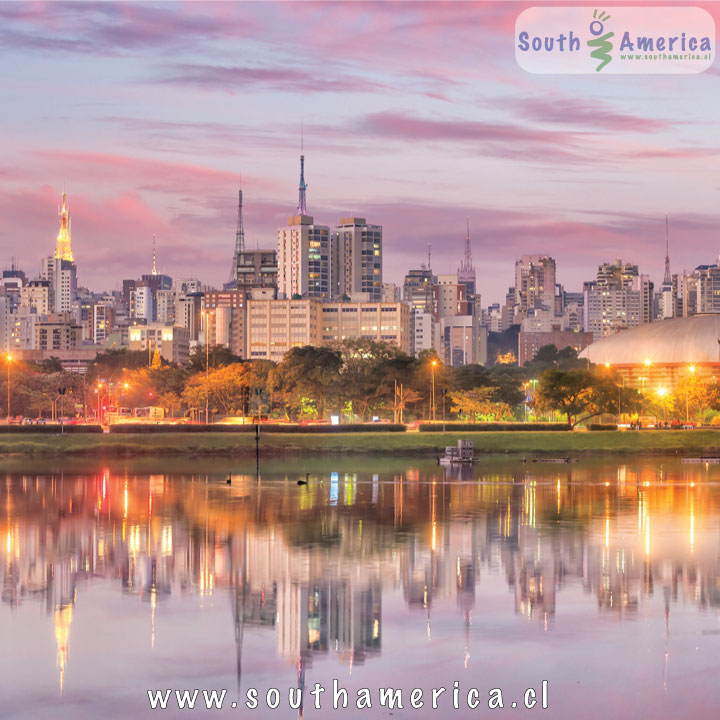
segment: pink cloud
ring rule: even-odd
[[[221,90],[233,93],[248,87],[256,87],[266,91],[295,92],[315,93],[320,92],[362,93],[390,92],[390,88],[386,85],[350,75],[333,77],[316,71],[311,72],[284,67],[235,67],[203,65],[181,64],[170,68],[167,75],[159,80],[163,83],[192,86],[204,90]]]

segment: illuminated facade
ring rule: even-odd
[[[165,360],[175,363],[186,363],[189,358],[189,350],[190,334],[187,328],[176,326],[167,326],[160,324],[150,324],[129,327],[129,349],[146,351],[153,354],[157,349]]]
[[[580,358],[587,358],[593,363],[614,368],[628,386],[643,389],[663,388],[670,392],[690,376],[713,382],[720,381],[720,313],[659,321],[616,333],[593,343],[580,353]]]

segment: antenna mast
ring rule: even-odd
[[[670,268],[669,245],[669,236],[668,217],[667,213],[665,218],[666,240],[666,252],[665,261],[664,284],[667,285],[671,285],[672,279]]]
[[[238,192],[238,204],[237,223],[235,247],[233,259],[230,274],[230,282],[237,280],[237,270],[241,254],[245,251],[245,242],[243,216],[243,195],[241,187]]]

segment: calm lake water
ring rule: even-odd
[[[551,464],[491,458],[459,474],[428,461],[408,458],[322,459],[264,463],[258,483],[251,463],[143,460],[131,463],[4,461],[0,468],[0,640],[0,717],[13,718],[278,717],[435,717],[670,718],[715,716],[720,698],[720,465],[685,464],[675,457]],[[194,711],[179,709],[173,693],[165,710],[151,710],[147,690],[200,690]],[[379,688],[401,689],[403,708],[380,707]],[[223,710],[206,710],[202,691],[225,691]],[[348,709],[333,709],[333,679],[348,692]],[[500,688],[505,708],[488,710],[490,689]],[[372,709],[357,709],[359,689],[367,687]],[[289,690],[304,690],[300,708],[290,707]],[[412,708],[410,692],[422,689],[423,708]],[[537,706],[524,709],[527,689],[536,689]],[[258,709],[245,706],[249,689],[258,690]],[[311,691],[317,682],[325,688],[317,709]],[[432,688],[447,687],[432,709]],[[549,710],[541,710],[543,680]],[[457,681],[459,710],[451,710]]]

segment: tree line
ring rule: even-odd
[[[573,425],[605,416],[655,415],[659,420],[692,417],[720,410],[720,387],[690,376],[671,393],[642,392],[625,386],[615,371],[579,360],[574,350],[545,346],[526,367],[467,365],[455,368],[444,365],[432,350],[413,358],[390,344],[364,339],[349,339],[330,346],[307,346],[290,349],[281,362],[239,359],[224,347],[198,348],[184,366],[168,363],[156,352],[150,363],[144,351],[114,350],[99,354],[84,375],[64,371],[54,358],[41,364],[15,362],[9,367],[11,415],[48,418],[61,414],[93,418],[102,410],[113,408],[163,407],[167,416],[203,419],[206,406],[212,418],[241,415],[294,421],[326,420],[333,414],[345,421],[366,422],[376,417],[397,422],[434,419],[472,422],[564,419]],[[7,374],[1,373],[0,398],[7,394]]]

